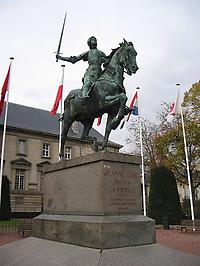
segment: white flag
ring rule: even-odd
[[[172,105],[170,109],[170,111],[168,115],[171,115],[175,117],[179,114],[181,113],[181,107],[180,92],[178,88],[178,92],[176,100]]]

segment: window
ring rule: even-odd
[[[64,151],[64,157],[66,160],[70,160],[71,158],[71,147],[69,147],[65,146]]]
[[[23,190],[24,189],[25,181],[25,170],[22,170],[16,169],[15,184],[15,189]]]
[[[18,154],[25,154],[26,152],[26,140],[20,139],[19,138],[18,145]]]
[[[43,142],[42,156],[45,157],[50,157],[50,144],[44,143]]]

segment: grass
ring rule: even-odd
[[[13,220],[7,220],[3,221],[0,221],[0,230],[2,228],[6,228],[7,227],[12,228],[17,227],[17,225],[21,223],[21,221]]]
[[[15,220],[2,220],[1,222],[0,220],[0,225],[13,225],[19,222]]]

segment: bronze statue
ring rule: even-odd
[[[111,130],[116,129],[126,114],[130,111],[126,106],[127,97],[125,89],[123,85],[124,73],[125,72],[129,75],[135,74],[138,69],[136,61],[136,56],[137,54],[132,43],[125,40],[120,46],[112,51],[109,57],[106,57],[103,53],[98,50],[93,54],[93,48],[88,52],[86,57],[83,56],[67,58],[67,61],[75,62],[84,58],[87,58],[89,65],[88,72],[89,72],[88,76],[92,75],[93,66],[92,62],[98,62],[94,68],[95,77],[89,77],[90,82],[85,84],[92,84],[92,86],[88,85],[85,91],[85,95],[87,96],[90,90],[90,97],[82,98],[82,89],[72,90],[66,98],[64,103],[63,126],[61,142],[61,148],[60,155],[61,159],[64,159],[64,146],[69,129],[74,121],[80,121],[84,126],[84,127],[81,139],[86,139],[93,124],[94,119],[106,113],[108,114],[106,129],[102,149],[106,149],[108,145],[108,140]],[[95,47],[95,39],[89,39],[89,45]],[[91,51],[94,56],[94,61],[90,62],[90,51]],[[104,61],[105,68],[101,74],[101,65]],[[66,59],[58,55],[57,56],[58,59]],[[93,150],[99,150],[96,146]]]
[[[97,49],[97,39],[93,36],[92,36],[88,39],[87,43],[90,49],[90,50],[86,52],[79,55],[80,56],[63,57],[59,55],[56,56],[57,59],[59,59],[73,63],[73,64],[80,60],[87,61],[88,61],[89,66],[86,71],[83,80],[82,94],[83,98],[88,98],[89,96],[90,89],[93,83],[99,78],[102,71],[101,67],[102,63],[104,63],[107,61],[109,57],[106,57],[105,53]]]

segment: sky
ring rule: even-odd
[[[67,12],[66,24],[61,49],[64,56],[78,55],[88,50],[87,39],[92,35],[96,36],[98,43],[98,48],[108,55],[112,48],[116,48],[123,39],[133,42],[137,54],[137,62],[139,69],[135,75],[129,76],[125,74],[125,79],[124,83],[128,98],[127,104],[129,105],[135,92],[135,88],[139,86],[139,106],[141,115],[155,121],[157,114],[161,109],[161,101],[173,102],[176,97],[177,91],[176,83],[180,83],[181,95],[190,88],[192,84],[200,80],[200,0],[150,0],[126,0],[122,1],[114,0],[86,0],[82,1],[72,0],[0,0],[0,87],[6,76],[11,55],[14,59],[12,66],[9,101],[15,103],[47,110],[51,110],[61,77],[61,67],[62,61],[56,62],[55,55],[59,40],[65,12]],[[81,88],[81,80],[87,67],[87,62],[80,61],[73,65],[65,61],[64,98],[73,89]],[[118,129],[111,133],[110,140],[125,145],[127,134],[126,128],[122,130]],[[104,114],[102,125],[97,128],[95,120],[94,126],[100,133],[104,134],[106,119]]]

